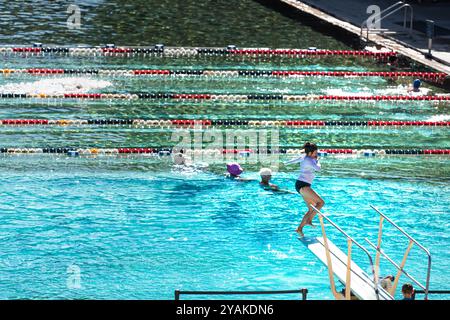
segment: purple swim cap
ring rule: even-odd
[[[236,176],[240,175],[243,171],[242,167],[237,163],[228,163],[227,166],[227,171],[232,175]]]

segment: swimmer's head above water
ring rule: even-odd
[[[260,186],[267,190],[278,191],[280,191],[279,187],[277,185],[270,183],[272,176],[272,170],[269,168],[261,168],[259,172],[259,173],[261,177]]]
[[[420,79],[415,79],[413,82],[413,91],[416,92],[420,91],[421,81]]]
[[[242,167],[237,163],[228,163],[227,166],[227,170],[231,177],[239,177],[240,174],[244,171]]]
[[[186,160],[183,155],[182,153],[178,153],[173,156],[173,160],[176,165],[184,165],[186,164]]]
[[[261,177],[261,183],[265,184],[269,184],[270,181],[272,176],[272,170],[269,168],[263,168],[261,169],[260,169],[259,173]]]

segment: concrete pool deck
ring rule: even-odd
[[[412,34],[401,33],[384,35],[380,34],[370,34],[369,38],[371,42],[378,44],[395,51],[420,63],[430,68],[450,74],[450,18],[450,3],[437,3],[427,6],[414,3],[412,5],[414,13],[414,22],[418,21],[422,22],[428,19],[434,20],[440,32],[433,41],[432,54],[434,58],[430,60],[423,55],[428,52],[428,40],[423,32],[418,31],[413,28]],[[392,5],[396,1],[388,0],[377,0],[376,3],[372,0],[360,0],[356,1],[346,0],[277,0],[280,2],[295,8],[306,14],[321,20],[334,28],[338,27],[358,37],[360,37],[361,23],[370,16],[366,12],[368,6],[375,4],[380,6],[381,10]],[[401,24],[403,21],[403,9],[382,21],[381,27],[385,29],[400,32],[403,28]],[[448,29],[448,34],[444,31]]]

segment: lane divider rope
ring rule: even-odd
[[[300,154],[302,149],[296,148],[280,148],[276,150],[266,149],[262,150],[256,149],[190,149],[155,148],[97,148],[93,147],[89,148],[61,147],[29,148],[11,148],[1,147],[0,154],[66,154],[70,155],[89,154],[140,154],[169,155],[182,151],[185,155],[198,154],[210,155],[227,154],[238,154],[242,155],[259,154]],[[332,148],[328,149],[320,149],[318,153],[322,156],[334,154],[357,155],[371,156],[380,155],[450,155],[450,149],[348,149],[341,149]]]
[[[140,93],[76,93],[54,94],[38,93],[34,94],[26,93],[0,93],[0,98],[5,99],[26,99],[30,98],[45,99],[76,99],[99,100],[137,100],[141,99],[150,100],[169,100],[198,102],[207,100],[218,101],[240,102],[245,101],[310,101],[314,100],[331,101],[394,101],[450,101],[450,95],[344,95],[291,95],[269,94],[208,94],[186,93]]]
[[[0,125],[7,126],[122,126],[172,128],[187,127],[194,128],[195,126],[208,127],[222,126],[227,127],[283,127],[287,128],[292,127],[392,127],[450,127],[450,121],[434,121],[412,120],[366,120],[362,121],[344,120],[230,120],[186,119],[0,119]]]
[[[91,47],[43,46],[39,44],[33,47],[21,46],[4,46],[0,47],[0,54],[7,55],[19,55],[23,57],[52,54],[57,55],[84,56],[127,57],[129,58],[138,56],[145,57],[232,57],[244,58],[249,57],[274,58],[278,57],[295,59],[302,58],[336,56],[368,58],[385,61],[390,57],[398,55],[396,52],[375,52],[363,50],[338,50],[316,49],[279,49],[257,48],[237,48],[230,46],[226,48],[210,48],[166,47],[160,45],[149,47]]]
[[[174,70],[164,69],[72,69],[40,68],[29,68],[27,69],[0,69],[0,74],[7,75],[34,75],[38,76],[55,75],[79,75],[118,76],[139,76],[166,77],[175,78],[191,76],[198,77],[266,77],[283,78],[288,77],[292,78],[301,77],[373,77],[398,78],[412,77],[439,82],[443,82],[448,74],[436,72],[408,72],[404,71],[400,72],[364,71],[309,71],[287,70],[208,70],[199,69],[195,70],[189,69],[178,69]]]

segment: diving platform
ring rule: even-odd
[[[368,275],[352,260],[348,265],[348,256],[333,243],[328,239],[328,246],[331,264],[333,273],[339,280],[343,284],[347,283],[348,272],[350,272],[351,286],[350,284],[351,293],[359,299],[357,300],[393,300],[394,298],[377,283],[377,287],[376,288],[373,279]],[[305,238],[307,237],[299,239],[321,262],[327,266],[327,252],[323,237],[311,238]],[[345,297],[338,293],[340,299],[345,299]],[[347,268],[349,264],[351,268]]]
[[[332,293],[337,300],[394,300],[395,294],[398,284],[401,275],[405,275],[423,291],[426,299],[428,298],[431,267],[431,256],[430,252],[379,210],[373,206],[370,207],[379,214],[380,218],[378,233],[378,240],[376,245],[371,242],[365,237],[365,241],[376,251],[375,262],[368,250],[343,230],[326,215],[312,205],[310,206],[317,214],[319,218],[322,233],[322,237],[304,237],[299,239],[327,268]],[[381,248],[383,224],[386,221],[395,228],[405,237],[409,240],[407,247],[400,265],[393,261]],[[423,284],[408,273],[405,269],[406,260],[413,245],[415,245],[427,255],[428,260],[425,285]],[[380,280],[379,273],[380,260],[381,256],[387,260],[397,269],[397,273],[390,287],[383,287]],[[347,254],[339,248],[326,236],[324,220],[341,233],[347,239]],[[353,246],[363,251],[367,257],[369,262],[368,274],[352,260],[352,252]],[[346,287],[341,293],[336,290],[335,277]]]

